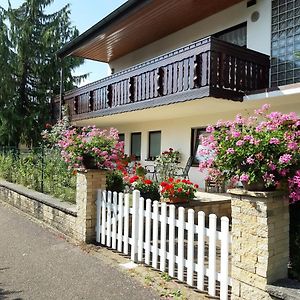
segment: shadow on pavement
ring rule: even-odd
[[[9,299],[18,300],[22,300],[22,298],[16,297],[17,298],[13,298],[10,296],[21,293],[23,291],[10,291],[4,290],[4,289],[0,287],[0,300]],[[1,282],[0,284],[1,286]]]
[[[15,297],[16,296],[15,293],[16,294],[18,294],[22,292],[23,291],[10,291],[6,290],[1,287],[2,284],[0,282],[0,300],[8,299],[19,300],[23,300],[23,298]],[[3,271],[10,269],[7,267],[3,267],[5,268],[0,268],[0,272]],[[14,295],[15,295],[14,297],[13,295]]]

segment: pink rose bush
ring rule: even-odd
[[[274,189],[278,187],[282,181],[288,179],[291,201],[300,201],[300,122],[295,112],[284,114],[280,112],[273,112],[269,113],[270,105],[266,104],[254,112],[253,116],[244,117],[238,114],[234,121],[218,121],[215,127],[209,126],[207,131],[209,135],[201,138],[200,142],[203,148],[209,149],[210,155],[204,157],[199,166],[201,170],[214,168],[220,172],[221,176],[231,181],[240,181],[247,184],[262,181],[267,189]]]
[[[64,131],[61,138],[57,143],[61,150],[61,155],[70,168],[84,170],[85,168],[82,160],[87,157],[95,162],[95,166],[99,169],[114,169],[119,159],[123,154],[124,142],[119,141],[118,132],[116,129],[112,128],[109,130],[102,130],[93,126],[87,126],[89,127],[77,128],[72,128]]]

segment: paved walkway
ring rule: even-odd
[[[112,300],[117,299],[125,300],[159,299],[155,292],[142,286],[127,275],[116,268],[110,266],[100,259],[84,252],[78,247],[67,242],[62,238],[49,230],[31,221],[26,217],[0,202],[0,299],[28,300],[43,299],[67,300],[86,299],[90,300],[99,299],[103,300],[108,299]]]

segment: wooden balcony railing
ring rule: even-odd
[[[69,107],[72,120],[77,120],[123,112],[206,97],[208,96],[233,100],[241,100],[245,92],[269,87],[269,56],[225,42],[212,37],[208,37],[176,50],[110,76],[80,88],[67,92],[64,97],[65,104]],[[59,101],[57,98],[54,103],[54,111],[59,111]]]

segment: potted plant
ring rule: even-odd
[[[193,184],[191,181],[184,179],[179,179],[169,178],[169,179],[160,183],[160,193],[165,202],[172,203],[183,203],[187,202],[195,197],[195,193],[196,193],[198,186],[197,184]]]
[[[232,121],[218,121],[216,126],[209,126],[205,129],[210,135],[201,138],[201,154],[203,158],[200,164],[200,170],[211,168],[217,169],[223,177],[231,181],[242,182],[245,188],[251,190],[261,190],[263,189],[272,190],[284,185],[283,182],[286,178],[292,178],[300,166],[300,154],[299,150],[300,134],[299,128],[300,124],[296,113],[292,112],[288,114],[284,114],[279,112],[268,113],[270,106],[266,104],[259,109],[255,111],[253,116],[243,117],[239,115]]]
[[[134,175],[129,179],[132,189],[140,190],[141,196],[145,199],[158,200],[160,199],[160,195],[158,191],[158,184],[142,176]]]
[[[168,149],[168,150],[162,152],[155,160],[156,168],[161,180],[166,180],[167,178],[172,177],[175,175],[178,168],[177,166],[180,161],[180,155],[179,151],[174,151],[173,147]]]
[[[72,128],[64,131],[61,138],[58,142],[58,146],[60,147],[62,156],[69,166],[69,168],[75,168],[80,170],[91,169],[113,169],[116,167],[116,163],[123,152],[123,142],[119,141],[118,132],[117,130],[112,128],[109,130],[102,130],[93,126],[87,126],[89,127],[77,128]]]

